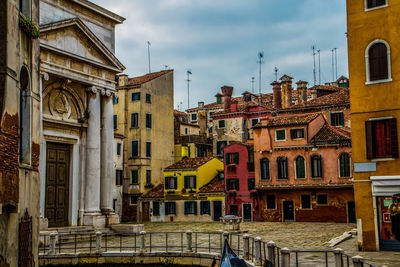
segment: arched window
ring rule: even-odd
[[[285,157],[281,157],[277,158],[277,171],[278,179],[288,179],[288,165],[287,158]]]
[[[296,174],[296,178],[305,178],[305,161],[304,157],[300,156],[297,156],[295,162]]]
[[[30,164],[31,158],[31,120],[30,118],[31,110],[30,83],[30,78],[28,69],[24,65],[20,72],[20,85],[19,108],[19,133],[20,137],[19,142],[19,161],[27,164]]]
[[[340,177],[350,177],[351,175],[350,155],[347,153],[342,153],[339,157],[339,163],[340,173]]]
[[[367,78],[367,82],[383,81],[392,79],[391,78],[390,55],[390,50],[389,46],[385,41],[381,40],[376,40],[370,44],[367,48],[366,52]]]
[[[270,173],[269,162],[268,158],[263,158],[261,159],[260,160],[260,179],[264,180],[269,179],[270,179]]]
[[[322,178],[322,161],[321,156],[317,155],[313,155],[311,158],[311,174],[312,178]]]

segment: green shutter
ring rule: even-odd
[[[197,215],[197,202],[193,202],[194,208],[194,215]]]
[[[187,215],[188,213],[188,209],[189,209],[188,205],[189,203],[188,202],[184,202],[184,214]]]
[[[291,139],[295,139],[296,138],[295,134],[295,130],[291,129],[290,131]]]
[[[169,189],[169,186],[168,177],[165,177],[165,189]]]
[[[235,164],[239,164],[239,154],[238,153],[234,153],[233,156],[233,160]]]
[[[174,180],[174,189],[177,189],[177,178],[175,175]]]
[[[187,183],[189,183],[188,178],[188,176],[184,176],[184,188],[187,188],[185,189],[189,188],[189,184]]]
[[[193,177],[194,181],[194,188],[197,188],[196,182],[197,178],[196,176],[193,176],[194,178]]]
[[[304,158],[300,156],[299,155],[296,159],[296,172],[297,178],[305,178],[305,169]]]

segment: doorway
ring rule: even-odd
[[[220,217],[222,216],[222,201],[213,201],[213,221],[220,221]]]
[[[289,222],[293,222],[294,220],[294,202],[290,200],[291,201],[283,201],[283,221]]]
[[[69,204],[69,180],[70,158],[70,145],[55,143],[47,143],[46,160],[46,186],[45,215],[48,220],[49,227],[59,227],[68,226]]]
[[[355,202],[353,201],[348,201],[347,203],[348,219],[348,223],[356,223],[356,217],[355,206]]]
[[[142,222],[149,222],[150,220],[150,202],[142,202]]]
[[[246,221],[252,221],[252,204],[250,203],[244,203],[243,206],[243,220]]]

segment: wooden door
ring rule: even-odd
[[[213,220],[216,221],[220,221],[220,217],[222,216],[222,201],[213,201]]]
[[[294,202],[292,201],[283,201],[283,209],[284,221],[294,221]]]
[[[150,220],[150,202],[142,202],[142,222],[149,222]]]
[[[246,221],[252,221],[252,205],[250,203],[246,203],[244,204],[243,205],[243,220]]]
[[[70,145],[51,143],[47,143],[46,166],[46,188],[45,215],[48,219],[49,227],[57,227],[68,226],[69,195],[69,179],[70,157]]]
[[[356,217],[355,206],[355,202],[353,201],[348,201],[348,222],[351,223],[356,223]]]

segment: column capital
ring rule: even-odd
[[[40,75],[41,79],[45,80],[46,81],[50,80],[49,79],[49,74],[46,72],[42,72],[41,70]]]
[[[88,86],[90,87],[86,87],[86,91],[91,93],[96,94],[98,92],[98,88],[95,86]]]

